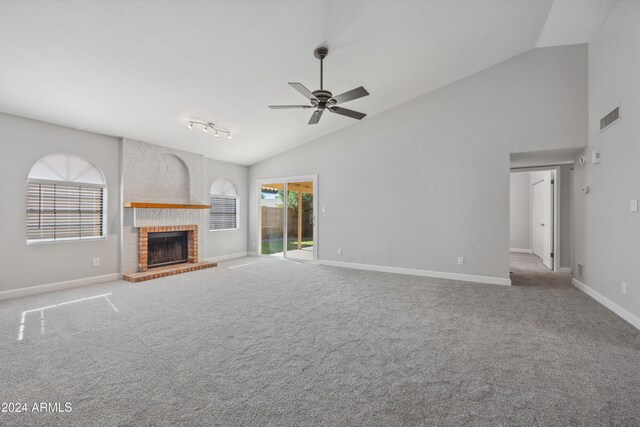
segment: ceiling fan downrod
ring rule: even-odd
[[[326,47],[319,47],[314,50],[314,56],[318,59],[319,59],[321,64],[320,67],[320,90],[323,90],[323,62],[324,58],[328,55],[328,48]]]

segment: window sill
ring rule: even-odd
[[[225,229],[221,229],[209,230],[211,232],[219,232],[232,231],[236,231],[240,230],[239,226],[238,228]]]
[[[104,240],[107,240],[107,236],[102,236],[100,237],[83,238],[79,239],[75,238],[71,239],[59,239],[55,240],[51,239],[31,240],[26,240],[26,245],[42,245],[60,243],[88,242]]]

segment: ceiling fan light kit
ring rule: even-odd
[[[318,123],[325,110],[333,113],[360,120],[367,114],[343,108],[337,105],[369,95],[367,90],[361,86],[341,94],[334,97],[331,92],[323,88],[323,60],[328,54],[328,47],[320,47],[314,50],[314,56],[320,60],[320,89],[312,92],[300,83],[292,82],[288,84],[308,99],[311,105],[278,105],[268,106],[272,109],[307,109],[311,108],[315,109],[308,123],[310,125]]]
[[[214,123],[207,123],[196,121],[188,121],[187,127],[190,131],[194,125],[202,126],[202,132],[206,134],[210,129],[214,131],[214,136],[219,139],[219,134],[225,134],[227,137],[227,139],[232,139],[231,131],[227,130],[221,129],[215,126]]]

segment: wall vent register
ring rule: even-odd
[[[601,117],[600,124],[600,131],[604,131],[605,130],[620,120],[620,107],[616,107],[616,108],[602,118]]]

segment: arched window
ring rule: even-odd
[[[92,163],[72,154],[58,153],[45,156],[35,163],[29,174],[27,185],[27,243],[49,241],[91,239],[100,238],[106,235],[105,219],[106,203],[106,180],[101,170]]]
[[[238,212],[239,203],[237,191],[235,184],[230,180],[223,178],[219,178],[214,181],[210,191],[210,200],[211,206],[209,222],[211,231],[220,230],[234,230],[239,228],[238,223]]]

